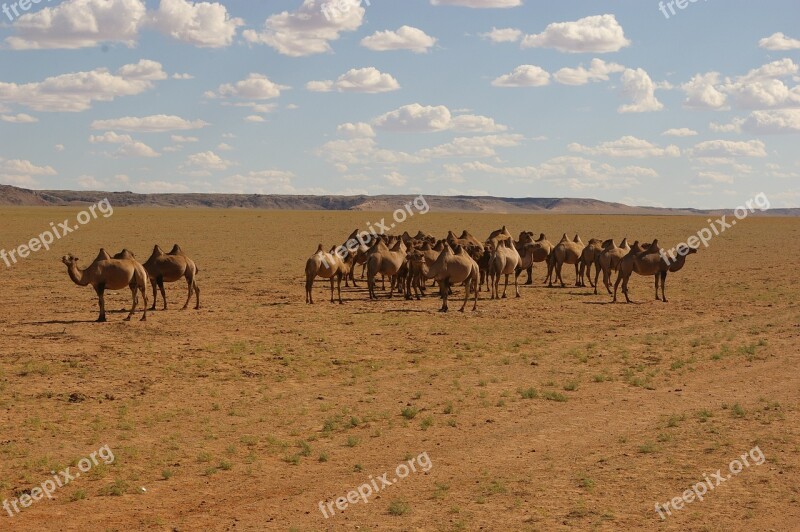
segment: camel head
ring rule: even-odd
[[[71,266],[76,265],[79,260],[79,259],[71,254],[70,254],[63,256],[61,260],[63,264],[64,264],[68,267],[73,267]]]
[[[687,255],[698,253],[698,248],[696,248],[683,244],[682,244],[678,246],[677,251],[680,256],[689,256]]]

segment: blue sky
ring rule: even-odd
[[[678,207],[732,207],[763,191],[775,206],[800,206],[800,67],[800,5],[795,0],[749,1],[681,1],[661,9],[658,1],[406,0],[286,0],[193,3],[186,0],[43,0],[16,18],[8,0],[10,16],[0,12],[0,182],[30,188],[129,190],[140,192],[225,192],[299,194],[460,194],[523,197],[589,197],[632,204]]]

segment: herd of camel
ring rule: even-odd
[[[628,283],[632,273],[655,277],[655,298],[666,302],[665,283],[668,272],[676,272],[683,268],[687,256],[697,252],[696,248],[681,249],[676,260],[667,261],[657,241],[629,245],[625,238],[618,246],[613,239],[603,240],[593,238],[585,245],[577,234],[572,241],[565,234],[555,246],[541,233],[537,239],[532,232],[523,231],[516,241],[504,225],[482,242],[465,230],[459,237],[452,231],[442,240],[420,231],[413,237],[406,232],[400,236],[378,235],[370,244],[358,239],[358,231],[354,231],[343,246],[335,246],[327,253],[321,244],[306,264],[306,303],[313,304],[313,283],[317,277],[330,280],[331,302],[335,302],[334,288],[338,289],[338,302],[342,304],[341,281],[356,287],[355,267],[362,264],[361,279],[366,272],[370,299],[376,299],[376,276],[381,275],[384,291],[386,276],[390,279],[389,299],[397,292],[409,299],[425,294],[426,281],[431,280],[438,284],[442,303],[441,312],[448,312],[448,296],[452,294],[452,286],[461,284],[465,287],[464,300],[460,312],[464,310],[472,292],[474,300],[472,311],[477,309],[478,294],[485,284],[493,299],[505,298],[510,276],[514,276],[516,297],[520,297],[518,277],[527,270],[527,284],[532,284],[533,263],[545,263],[547,267],[546,283],[560,282],[563,288],[562,268],[564,264],[575,265],[576,286],[585,287],[587,279],[597,295],[599,275],[602,271],[605,289],[611,294],[611,272],[618,272],[613,293],[615,303],[619,284],[629,304]],[[506,276],[503,291],[499,294],[500,276]],[[594,265],[594,281],[590,272]]]
[[[148,308],[147,286],[152,285],[153,299],[151,310],[156,310],[157,289],[160,289],[164,304],[163,309],[167,310],[167,302],[164,284],[186,279],[188,285],[189,293],[183,309],[187,309],[193,293],[197,296],[195,309],[200,309],[200,291],[196,278],[199,270],[194,262],[184,254],[177,243],[169,253],[164,253],[160,247],[156,245],[150,258],[143,264],[139,263],[132,252],[125,249],[112,257],[102,248],[96,259],[86,269],[79,269],[78,264],[79,259],[71,254],[63,257],[62,262],[66,265],[69,276],[73,282],[79,286],[92,286],[96,292],[99,300],[100,315],[97,322],[106,322],[105,300],[104,295],[106,290],[122,290],[129,287],[133,298],[131,310],[125,321],[130,321],[138,305],[138,295],[140,291],[144,301],[144,312],[141,321],[146,321]]]

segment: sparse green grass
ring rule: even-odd
[[[538,397],[538,393],[535,388],[531,387],[530,387],[526,389],[521,389],[518,391],[520,395],[523,399],[533,399]]]
[[[564,395],[560,393],[553,391],[546,391],[542,393],[542,397],[547,400],[551,401],[560,402],[567,402],[568,398]]]
[[[414,419],[417,415],[418,415],[419,411],[417,408],[413,407],[405,407],[402,411],[401,413],[404,418],[408,420]]]
[[[390,502],[388,509],[388,513],[393,516],[401,516],[405,515],[410,512],[410,507],[408,503],[403,500],[397,499]]]

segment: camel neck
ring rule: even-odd
[[[68,268],[68,273],[72,281],[76,284],[80,286],[87,286],[89,282],[84,280],[84,273],[78,269],[77,264],[73,263]]]

